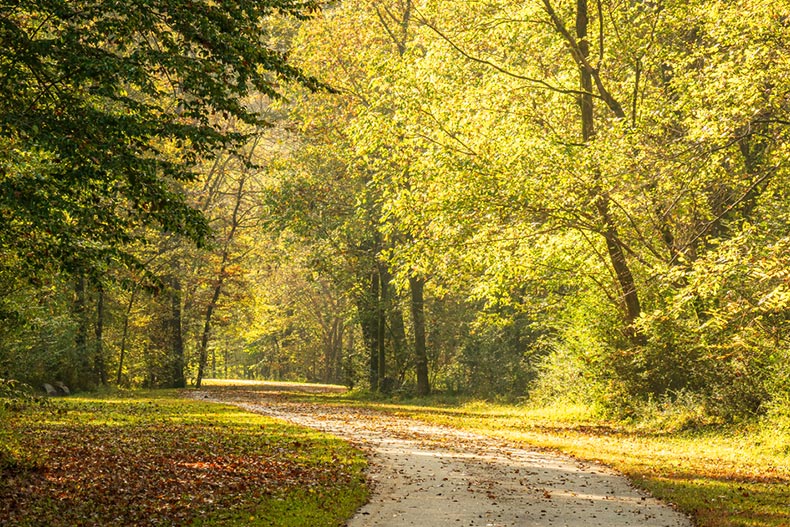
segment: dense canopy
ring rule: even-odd
[[[712,419],[786,413],[790,369],[790,6],[762,0],[681,1],[531,0],[526,2],[423,0],[346,0],[321,6],[279,1],[6,2],[0,10],[0,124],[1,310],[8,323],[0,332],[0,374],[37,383],[56,378],[83,386],[105,382],[165,385],[221,375],[342,382],[384,392],[456,391],[582,404],[625,416],[657,401],[684,401]],[[144,287],[149,276],[162,285],[158,294]]]
[[[278,82],[292,78],[314,88],[318,84],[287,64],[283,52],[267,44],[264,20],[276,11],[303,16],[313,7],[310,3],[238,1],[221,2],[165,1],[44,0],[5,2],[0,7],[0,149],[2,157],[0,246],[3,252],[3,265],[10,272],[32,273],[45,267],[70,271],[107,267],[109,260],[129,260],[125,245],[141,236],[140,227],[149,225],[185,235],[202,244],[208,233],[207,221],[185,202],[181,184],[196,179],[195,164],[219,149],[238,145],[245,139],[222,124],[231,117],[256,126],[267,123],[243,102],[252,92],[279,98]]]

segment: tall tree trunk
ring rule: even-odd
[[[104,358],[103,339],[104,315],[104,291],[103,286],[99,284],[97,290],[96,320],[95,331],[94,369],[96,382],[102,386],[108,385],[108,377]]]
[[[407,357],[407,340],[402,308],[399,304],[395,289],[392,285],[392,276],[386,266],[382,266],[381,270],[384,274],[384,281],[388,284],[386,317],[389,322],[389,336],[392,342],[392,346],[394,365],[390,370],[394,368],[401,377],[405,369],[404,364],[410,361],[410,357]]]
[[[333,382],[339,384],[343,382],[344,378],[343,370],[344,358],[344,347],[343,347],[346,328],[345,320],[341,319],[337,321],[338,326],[337,327],[336,342],[337,350],[335,358],[335,377]]]
[[[211,357],[212,361],[211,371],[212,377],[216,378],[217,374],[217,372],[216,349],[212,349]]]
[[[587,0],[577,0],[576,27],[577,45],[582,58],[579,65],[580,75],[580,86],[582,93],[579,98],[579,102],[581,111],[582,133],[583,140],[586,144],[595,134],[594,123],[593,100],[593,83],[592,74],[583,62],[587,60],[589,56],[589,43],[587,39],[588,27],[589,20],[588,13]]]
[[[182,311],[182,292],[180,279],[174,276],[171,281],[171,374],[170,385],[175,388],[182,388],[186,386],[186,381],[184,369],[185,361],[185,352],[183,336]]]
[[[342,362],[343,354],[342,350],[343,342],[344,324],[342,318],[333,315],[324,328],[326,334],[323,342],[324,352],[324,364],[323,381],[327,383],[336,383],[342,381]]]
[[[77,355],[77,359],[76,363],[78,367],[76,374],[80,384],[84,384],[84,376],[89,373],[90,364],[88,356],[88,330],[89,322],[87,314],[86,299],[86,281],[84,276],[81,272],[75,283],[75,292],[74,313],[77,323],[77,327],[75,337],[75,350]]]
[[[399,380],[402,380],[403,375],[411,358],[408,349],[403,310],[397,302],[393,301],[389,312],[390,330],[393,346],[393,354],[396,368],[399,375]]]
[[[378,276],[380,281],[379,292],[379,300],[376,313],[377,319],[377,349],[378,359],[377,359],[379,386],[379,391],[389,391],[390,387],[385,380],[387,372],[386,363],[386,317],[389,300],[389,290],[391,285],[388,279],[389,275],[386,269],[386,264],[378,263]]]
[[[350,327],[348,332],[349,336],[347,352],[345,355],[344,378],[345,377],[344,383],[350,390],[355,386],[355,380],[353,358],[355,350],[355,332],[353,327]]]
[[[640,315],[641,309],[635,282],[624,253],[617,229],[609,209],[609,198],[603,190],[597,188],[596,208],[603,223],[603,234],[607,247],[607,251],[622,293],[627,329],[633,336],[637,336],[633,327],[633,323]],[[593,73],[588,66],[590,51],[588,38],[588,27],[589,21],[587,0],[577,0],[576,23],[576,45],[580,56],[577,60],[579,66],[581,94],[579,100],[581,114],[582,136],[584,144],[591,142],[595,135],[595,128],[593,98]]]
[[[223,247],[219,272],[212,296],[211,300],[207,307],[204,322],[204,327],[200,344],[198,371],[196,382],[196,387],[200,388],[202,383],[207,363],[208,353],[208,344],[210,336],[212,318],[222,291],[227,270],[227,266],[230,258],[230,248],[239,224],[239,211],[241,206],[244,186],[247,178],[241,176],[235,198],[235,203],[231,218],[231,223],[229,231]]]
[[[603,195],[598,197],[597,206],[599,213],[604,221],[605,228],[604,235],[610,260],[614,269],[622,294],[626,322],[629,327],[628,330],[634,337],[638,337],[633,328],[633,324],[641,313],[641,307],[634,279],[625,257],[616,227],[610,215],[608,198]]]
[[[137,290],[137,285],[130,294],[130,298],[125,312],[123,325],[121,342],[119,355],[119,359],[116,380],[116,384],[121,386],[123,368],[125,359],[126,347],[127,343],[130,317]]]
[[[379,310],[379,289],[380,281],[377,271],[373,270],[370,275],[368,300],[363,307],[365,312],[362,318],[362,325],[363,335],[366,337],[369,355],[369,382],[371,391],[378,391],[380,382],[379,371],[378,358],[379,360],[379,318],[378,314]]]
[[[426,344],[425,318],[424,311],[424,290],[425,280],[420,277],[411,276],[409,279],[411,294],[411,308],[414,327],[415,360],[417,380],[417,394],[422,396],[430,394],[430,390]]]
[[[208,356],[208,345],[211,329],[211,323],[215,306],[217,305],[222,289],[222,281],[220,278],[215,286],[211,299],[207,307],[204,319],[204,325],[200,343],[198,370],[196,382],[196,387],[200,388],[204,377]]]

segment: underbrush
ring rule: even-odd
[[[206,525],[339,526],[366,500],[367,490],[362,472],[366,463],[361,453],[338,439],[226,406],[181,399],[176,392],[125,392],[59,400],[48,408],[33,405],[4,411],[0,455],[9,462],[0,465],[0,524],[61,526],[70,525]],[[283,514],[283,506],[288,506],[289,514]]]

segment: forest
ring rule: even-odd
[[[214,378],[314,381],[403,396],[440,392],[535,403],[582,405],[608,416],[628,417],[660,405],[687,405],[703,422],[790,417],[790,3],[762,0],[469,0],[344,0],[340,2],[224,0],[15,0],[0,4],[0,376],[37,387],[60,382],[77,391],[107,386],[182,387]]]

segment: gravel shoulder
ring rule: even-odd
[[[670,507],[631,486],[626,478],[605,467],[550,453],[514,447],[503,441],[446,427],[428,425],[415,420],[358,408],[295,402],[275,392],[255,391],[220,391],[192,392],[196,398],[234,404],[245,409],[330,433],[348,440],[366,451],[370,460],[369,478],[374,488],[370,501],[347,523],[348,527],[457,526],[492,527],[517,526],[578,527],[692,527],[690,520]]]

